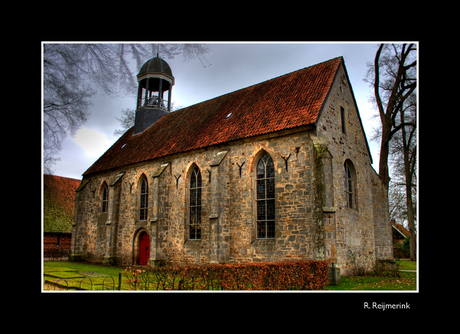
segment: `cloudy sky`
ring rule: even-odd
[[[368,97],[373,94],[368,84],[362,81],[367,71],[367,62],[373,62],[378,43],[210,43],[211,51],[205,55],[211,65],[204,67],[198,59],[184,62],[182,54],[171,60],[166,59],[172,70],[175,82],[172,92],[172,99],[176,106],[180,105],[185,107],[306,67],[340,56],[343,56],[372,153],[374,170],[378,171],[379,151],[379,143],[369,141],[374,128],[379,125],[379,120],[373,116],[377,113]],[[102,95],[94,97],[90,108],[91,114],[84,126],[77,132],[74,138],[68,137],[63,141],[60,159],[54,167],[55,175],[81,179],[83,174],[119,137],[113,135],[115,129],[121,128],[119,122],[116,118],[121,116],[121,110],[126,108],[135,109],[136,105],[135,97],[109,97]],[[135,72],[135,60],[130,63]]]

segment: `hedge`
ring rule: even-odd
[[[173,290],[313,290],[322,289],[328,282],[328,261],[305,260],[303,261],[261,262],[254,263],[234,264],[179,265],[170,265],[145,269],[135,268],[126,268],[125,274],[134,289]]]

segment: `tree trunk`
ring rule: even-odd
[[[389,144],[391,128],[391,121],[385,113],[382,102],[380,96],[379,90],[380,80],[380,68],[379,63],[380,55],[382,51],[384,44],[381,44],[376,54],[374,61],[374,92],[379,113],[382,125],[382,132],[380,152],[379,169],[379,175],[382,181],[386,191],[388,195],[390,177],[389,176],[388,164]]]
[[[389,148],[389,142],[391,127],[391,121],[385,116],[381,118],[382,124],[382,135],[380,151],[379,170],[379,175],[382,181],[386,191],[388,193],[390,179],[389,172],[388,164]]]
[[[413,211],[412,194],[412,188],[410,183],[406,184],[406,196],[407,204],[408,220],[409,224],[410,244],[410,257],[411,261],[416,261],[416,239],[415,232],[414,215]]]
[[[411,261],[416,261],[416,244],[415,227],[413,207],[412,194],[412,177],[409,154],[409,150],[408,145],[405,141],[405,130],[403,126],[403,132],[404,158],[404,162],[406,185],[406,198],[408,221],[409,226],[410,242],[410,257]]]
[[[410,240],[410,257],[411,261],[416,261],[416,245],[415,228],[413,207],[412,194],[412,176],[411,160],[415,158],[415,152],[412,153],[412,157],[409,156],[410,143],[412,135],[412,132],[407,140],[406,133],[406,126],[401,126],[402,134],[403,152],[404,162],[406,197],[407,213],[408,217]],[[402,109],[400,117],[401,119],[401,124],[404,124],[405,121],[404,116],[404,109]]]

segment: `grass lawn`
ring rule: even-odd
[[[336,290],[340,291],[347,290],[416,290],[416,273],[408,272],[400,272],[401,277],[387,277],[365,276],[348,276],[350,277],[342,276],[341,279],[341,283],[337,285],[330,285],[325,287],[324,290]]]
[[[83,263],[67,262],[44,262],[44,290],[54,290],[55,286],[48,283],[57,283],[66,287],[65,279],[70,290],[76,290],[80,289],[91,290],[112,290],[113,285],[116,291],[118,289],[119,273],[124,271],[125,267],[110,267]],[[400,277],[355,276],[346,277],[342,275],[341,284],[325,286],[324,290],[340,291],[349,290],[416,290],[416,272],[399,272]],[[416,270],[416,262],[406,261],[396,261],[400,269],[409,270]],[[126,281],[126,276],[122,275],[122,279],[121,290],[130,290],[130,286]],[[55,290],[63,290],[58,287]]]
[[[417,267],[417,262],[415,261],[404,260],[400,260],[398,261],[394,261],[398,264],[400,271],[401,269],[406,270],[417,270],[416,265]]]
[[[341,283],[337,285],[330,285],[325,287],[324,290],[338,290],[336,291],[348,290],[416,290],[416,272],[403,272],[399,271],[400,277],[389,277],[367,276],[341,276]],[[401,261],[396,261],[400,270],[416,270],[416,262],[403,260]]]
[[[94,272],[106,275],[113,276],[118,276],[118,272],[124,271],[125,267],[112,267],[104,266],[73,262],[44,262],[44,266],[43,268],[45,273],[49,272],[64,271],[89,272]]]
[[[55,283],[61,286],[68,286],[70,290],[84,289],[85,290],[112,290],[113,286],[116,290],[118,287],[119,273],[124,271],[124,267],[109,267],[82,263],[66,262],[44,262],[43,271],[44,269],[44,290],[54,290],[54,285],[48,283]],[[126,277],[122,275],[122,290],[129,290],[129,286],[126,282]],[[56,290],[61,290],[63,289],[56,288]]]

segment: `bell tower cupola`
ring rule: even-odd
[[[172,87],[175,82],[170,66],[162,58],[156,57],[148,60],[141,68],[137,76],[138,82],[138,90],[135,120],[134,134],[138,134],[142,132],[159,120],[164,115],[171,112],[171,107]]]

